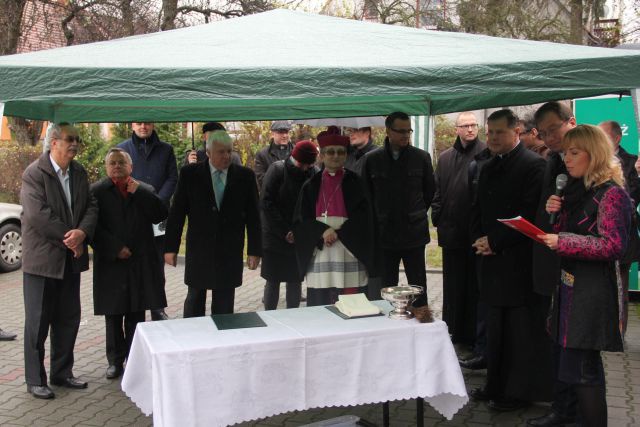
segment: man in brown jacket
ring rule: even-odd
[[[44,344],[51,327],[50,348],[51,383],[58,386],[77,389],[87,388],[87,383],[74,377],[72,371],[74,361],[73,352],[80,321],[80,272],[88,269],[87,240],[93,234],[97,218],[97,205],[90,194],[86,171],[81,165],[73,160],[77,152],[80,140],[76,129],[68,124],[56,124],[49,127],[45,140],[45,152],[23,172],[20,197],[23,208],[22,222],[25,323],[24,343],[25,377],[28,392],[37,398],[50,399],[55,396],[47,383],[47,376],[44,364]]]

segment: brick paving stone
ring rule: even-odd
[[[54,388],[56,399],[49,401],[36,400],[27,394],[24,383],[22,330],[24,317],[22,298],[22,272],[0,274],[0,327],[19,333],[18,340],[0,344],[0,425],[35,426],[53,425],[68,426],[152,426],[152,417],[145,416],[120,390],[120,380],[110,381],[103,378],[107,365],[104,346],[104,318],[92,314],[92,298],[91,271],[83,273],[81,288],[82,312],[81,324],[76,345],[74,373],[89,382],[89,389],[80,391]],[[640,305],[632,302],[625,354],[603,353],[607,379],[610,426],[640,425]],[[484,403],[471,402],[449,422],[425,404],[425,425],[454,426],[458,425],[475,426],[487,425],[508,426],[524,425],[526,419],[547,413],[548,405],[534,405],[524,410],[506,414],[498,414],[488,410]],[[382,420],[382,406],[373,404],[353,407],[316,409],[292,413],[236,425],[242,427],[266,427],[297,426],[346,414],[355,414],[381,426]],[[261,301],[264,283],[257,271],[245,271],[244,285],[236,291],[236,311],[253,311],[262,309]],[[172,319],[181,317],[186,288],[182,282],[184,270],[181,263],[177,268],[166,267],[168,306],[166,310]],[[391,426],[408,427],[415,425],[415,400],[390,403]],[[442,294],[441,274],[430,273],[428,277],[429,301],[437,317],[441,314]],[[468,390],[483,385],[487,371],[469,371],[463,373]],[[284,291],[278,306],[284,308]],[[211,298],[209,294],[207,304],[209,308]]]

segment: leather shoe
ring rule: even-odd
[[[153,321],[169,320],[169,316],[165,313],[164,309],[159,309],[157,310],[150,310],[151,314],[151,317]]]
[[[36,398],[41,399],[52,399],[56,396],[51,389],[46,385],[27,385],[27,391]]]
[[[491,400],[489,395],[483,387],[479,387],[474,389],[473,389],[468,393],[471,398],[476,401],[487,401]]]
[[[487,406],[491,409],[500,412],[507,412],[517,410],[528,406],[528,402],[516,399],[493,399],[488,402]]]
[[[109,366],[106,371],[106,375],[105,375],[107,379],[115,379],[119,377],[123,374],[124,370],[122,366],[123,365],[109,365]]]
[[[527,425],[529,426],[546,427],[563,426],[566,424],[571,424],[575,423],[575,418],[566,417],[552,411],[545,415],[527,420]]]
[[[466,369],[475,370],[486,369],[487,365],[486,360],[484,356],[477,356],[472,358],[460,361],[460,366]]]
[[[81,380],[73,376],[68,378],[60,380],[51,380],[51,384],[58,386],[63,387],[74,389],[85,389],[88,387],[88,383]]]
[[[8,332],[1,329],[0,330],[0,341],[9,341],[13,340],[18,336],[14,333]]]

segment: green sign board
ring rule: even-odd
[[[605,96],[596,98],[580,99],[575,101],[575,116],[578,124],[591,124],[596,125],[604,121],[611,120],[617,121],[621,125],[623,136],[622,135],[621,145],[626,151],[632,154],[637,155],[639,151],[639,137],[638,128],[635,116],[632,98],[629,96]],[[638,264],[634,263],[630,272],[630,290],[639,291],[638,268]]]

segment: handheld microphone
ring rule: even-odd
[[[566,174],[557,175],[555,183],[556,187],[555,196],[562,196],[564,189],[567,184],[568,178]],[[549,221],[550,225],[554,225],[557,219],[557,212],[550,213],[550,219]]]

